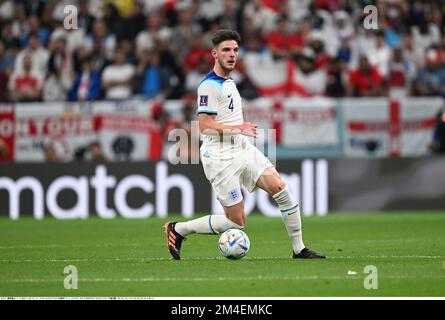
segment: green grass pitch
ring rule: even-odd
[[[303,233],[306,246],[329,256],[327,260],[292,260],[290,243],[280,218],[269,218],[258,215],[249,215],[245,230],[251,239],[251,249],[245,258],[235,261],[222,258],[217,247],[218,236],[192,235],[183,244],[182,261],[170,261],[166,246],[162,225],[167,219],[151,218],[143,220],[127,220],[120,218],[112,220],[93,218],[86,220],[62,221],[49,218],[39,221],[29,218],[12,221],[6,218],[0,218],[0,296],[107,296],[192,297],[428,297],[445,296],[445,213],[415,213],[343,214],[331,214],[325,217],[303,217]],[[64,290],[64,267],[74,265],[78,272],[78,290]],[[377,267],[377,289],[364,289],[365,276],[364,269],[368,264]]]

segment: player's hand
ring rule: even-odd
[[[240,131],[241,129],[241,134],[244,135],[251,137],[257,137],[257,128],[258,126],[259,125],[248,122],[246,122],[239,126]]]

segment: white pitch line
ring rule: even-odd
[[[39,245],[26,244],[22,245],[2,246],[0,246],[0,249],[34,249],[43,248],[41,249],[48,248],[64,248],[68,249],[73,248],[91,248],[118,247],[148,247],[151,245],[147,244],[107,244],[85,245],[61,245],[55,244],[43,245]]]
[[[169,261],[172,259],[160,257],[156,258],[148,258],[134,257],[136,258],[124,257],[122,258],[118,257],[116,258],[78,258],[56,259],[0,259],[0,263],[41,263],[64,262],[135,262],[164,261]],[[352,259],[433,259],[445,259],[445,256],[408,255],[383,255],[379,256],[373,255],[367,255],[365,256],[336,256],[328,257],[327,261],[331,260]],[[242,260],[291,260],[289,256],[270,256],[266,257],[247,257]],[[226,261],[226,259],[222,257],[191,257],[183,259],[186,261],[215,260]]]
[[[202,277],[182,278],[178,277],[166,278],[146,277],[138,278],[78,278],[79,283],[91,282],[95,283],[102,282],[121,282],[125,283],[136,282],[176,282],[180,281],[187,282],[235,281],[289,281],[312,280],[346,280],[353,279],[357,280],[363,278],[360,276],[321,276],[314,275],[310,276],[302,276],[282,277],[268,276],[246,277]],[[39,279],[31,278],[25,278],[21,279],[8,279],[0,280],[0,283],[41,283],[60,282],[64,280],[60,278]],[[399,275],[391,275],[389,276],[379,275],[379,279],[394,279],[398,280],[405,279],[445,279],[445,276],[433,276],[423,275],[419,276]]]
[[[41,244],[43,245],[29,244],[16,245],[2,246],[0,244],[0,249],[21,249],[52,248],[79,248],[92,247],[96,248],[109,247],[145,247],[149,246],[151,245],[142,243],[130,244],[125,244],[108,243],[104,244],[87,245],[69,244]],[[371,239],[361,240],[354,240],[355,242],[372,243],[376,243],[397,242],[395,243],[419,242],[419,240],[405,239]],[[322,241],[324,243],[340,243],[344,244],[346,242],[343,240],[339,240],[327,239]],[[259,241],[262,242],[270,244],[280,244],[285,242],[279,241],[271,240],[273,241]]]

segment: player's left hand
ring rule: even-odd
[[[257,137],[257,128],[258,126],[259,125],[248,122],[246,122],[241,125],[240,126],[241,134],[251,137]]]

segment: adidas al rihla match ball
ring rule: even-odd
[[[229,259],[235,260],[240,259],[246,255],[250,248],[250,241],[247,235],[244,231],[236,229],[229,229],[222,233],[219,239],[218,244],[219,249],[223,256]]]

